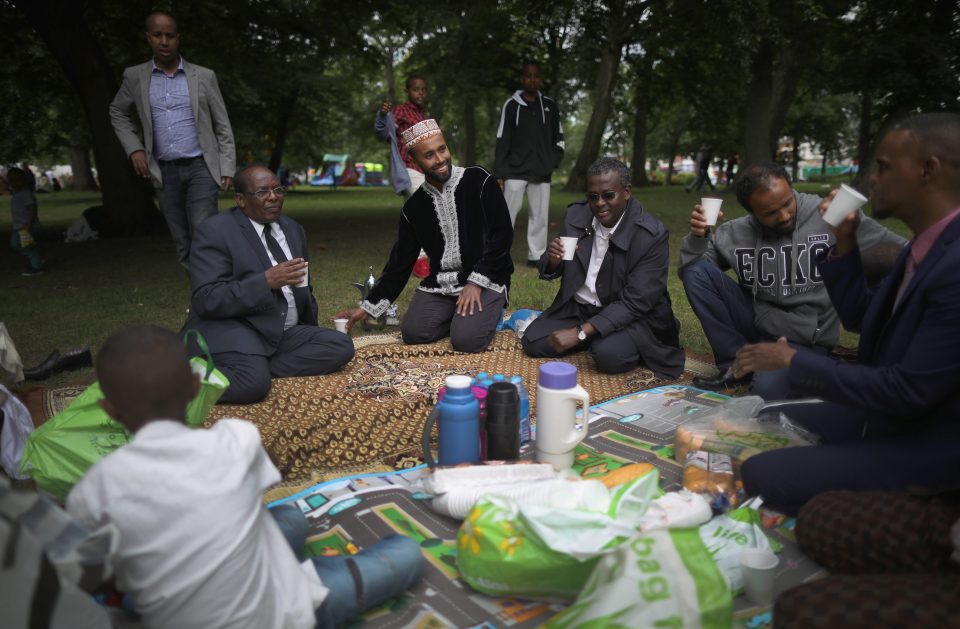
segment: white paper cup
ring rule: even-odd
[[[308,285],[309,274],[308,267],[308,263],[305,262],[304,270],[304,274],[302,280],[295,285],[298,287],[307,287]]]
[[[347,327],[348,319],[342,318],[338,319],[334,319],[335,329],[339,332],[346,334],[347,332]]]
[[[564,250],[563,260],[569,261],[574,259],[578,239],[574,237],[560,237],[563,244]]]
[[[701,199],[701,205],[705,216],[706,222],[708,226],[713,226],[717,224],[718,219],[723,199],[706,197]]]
[[[745,592],[749,600],[759,606],[769,606],[773,603],[774,593],[774,582],[775,572],[779,562],[778,557],[771,551],[764,549],[745,549],[739,556],[739,561],[743,578]]]
[[[839,226],[849,214],[857,210],[866,203],[868,199],[855,189],[845,184],[841,184],[840,189],[823,215],[824,221],[834,227]]]

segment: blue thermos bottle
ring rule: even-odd
[[[479,418],[479,404],[471,390],[471,378],[467,376],[451,375],[445,379],[446,392],[428,418],[424,428],[422,443],[424,459],[432,468],[436,464],[431,457],[429,440],[433,424],[438,422],[439,434],[439,465],[454,465],[462,463],[480,463]]]

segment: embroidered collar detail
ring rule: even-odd
[[[465,171],[463,167],[453,166],[451,176],[444,184],[442,190],[437,190],[432,184],[425,182],[422,188],[428,193],[432,200],[444,242],[444,248],[440,263],[440,270],[437,274],[437,281],[440,287],[440,292],[447,293],[455,293],[460,291],[461,287],[458,280],[459,273],[462,269],[462,262],[459,238],[459,229],[455,193],[461,179]]]

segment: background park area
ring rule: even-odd
[[[550,233],[556,235],[565,205],[582,196],[587,165],[601,155],[615,155],[632,166],[634,195],[669,228],[674,265],[697,193],[685,194],[692,154],[709,149],[716,175],[732,157],[741,165],[772,159],[782,162],[803,190],[824,194],[842,179],[865,190],[878,138],[897,120],[912,112],[957,109],[960,96],[960,8],[954,0],[905,3],[891,0],[506,0],[496,3],[357,0],[351,3],[182,0],[128,1],[0,0],[3,106],[0,111],[0,165],[29,164],[41,172],[64,166],[63,191],[37,195],[44,233],[39,245],[50,266],[44,277],[20,278],[22,260],[5,244],[0,255],[0,315],[29,367],[57,348],[93,347],[124,325],[151,322],[179,329],[190,303],[189,281],[177,263],[150,185],[135,176],[111,126],[108,111],[124,68],[149,60],[143,20],[153,10],[169,11],[177,18],[183,58],[215,70],[233,128],[238,160],[297,175],[321,166],[325,154],[349,155],[356,162],[389,164],[388,147],[373,137],[373,117],[384,98],[404,102],[404,78],[415,72],[427,80],[427,116],[438,118],[457,164],[492,166],[501,106],[517,88],[522,60],[540,63],[544,93],[556,100],[562,115],[567,152],[553,180]],[[360,294],[350,285],[381,269],[395,235],[400,200],[389,188],[314,188],[299,185],[286,197],[285,212],[306,226],[311,256],[311,280],[326,326],[332,314],[355,303]],[[546,308],[558,288],[525,266],[526,209],[517,220],[511,307]],[[673,269],[669,286],[685,347],[698,352],[710,351]],[[61,233],[90,206],[102,206],[102,229],[97,241],[65,245]],[[0,236],[10,239],[9,196],[0,196]],[[727,219],[744,214],[730,191],[721,188]],[[47,385],[93,376],[87,371],[56,375]],[[403,313],[417,282],[413,279],[398,303]],[[221,210],[234,205],[231,193],[220,196]]]
[[[114,331],[129,324],[155,323],[177,330],[183,323],[191,296],[186,272],[176,263],[170,238],[164,235],[64,243],[60,234],[86,207],[100,203],[98,194],[62,192],[39,195],[44,225],[42,248],[52,271],[40,277],[20,277],[8,272],[2,280],[4,298],[0,304],[0,320],[5,322],[27,366],[40,362],[53,348],[97,347]],[[361,188],[315,189],[303,185],[288,192],[283,211],[304,226],[309,243],[311,283],[320,308],[320,324],[331,328],[334,313],[356,304],[360,293],[350,284],[365,280],[370,265],[378,276],[395,238],[400,198],[385,188]],[[685,296],[675,268],[681,239],[687,232],[687,223],[696,195],[678,185],[634,190],[643,205],[670,229],[671,269],[668,282],[675,313],[680,320],[682,346],[697,352],[709,353],[709,346]],[[510,293],[510,307],[543,309],[552,302],[560,283],[539,280],[536,269],[526,267],[526,206],[519,216],[512,254],[516,266]],[[551,202],[551,235],[557,234],[565,206],[583,196],[555,190]],[[725,219],[746,215],[732,193],[719,187],[719,196],[724,199]],[[398,303],[403,315],[419,280],[412,276]],[[838,184],[834,181],[798,185],[801,190],[822,194]],[[1,260],[3,269],[19,268],[16,253],[4,249]],[[48,380],[50,385],[88,375],[71,371]],[[906,236],[907,232],[901,223],[889,221],[885,224]],[[232,195],[221,195],[221,210],[232,206]],[[0,231],[10,230],[8,211],[0,221]],[[842,343],[854,346],[857,337],[845,333]],[[10,199],[0,199],[0,208],[6,210]],[[353,335],[362,334],[358,325]]]

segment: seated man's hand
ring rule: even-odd
[[[751,373],[782,370],[788,368],[797,350],[790,346],[785,337],[780,337],[776,343],[771,342],[746,345],[739,350],[731,367],[731,376],[739,379]]]
[[[699,204],[695,205],[690,217],[689,223],[690,227],[690,233],[696,237],[702,238],[706,236],[709,227],[707,223],[706,218],[702,205]],[[723,218],[723,212],[721,208],[718,215],[718,222]]]
[[[548,342],[551,348],[560,353],[566,352],[578,346],[581,342],[578,337],[578,330],[574,327],[554,331],[548,338]]]
[[[563,242],[559,236],[558,236],[549,243],[547,250],[548,258],[545,270],[548,273],[552,273],[559,267],[563,260],[564,250]]]
[[[482,306],[481,297],[483,289],[479,286],[468,282],[463,289],[457,301],[456,310],[456,314],[464,317],[468,315],[472,316],[475,311],[482,312]]]
[[[277,290],[284,286],[295,285],[302,281],[307,271],[307,262],[301,258],[294,259],[280,263],[266,270],[265,274],[268,285],[272,290]]]
[[[356,308],[342,311],[333,316],[334,319],[347,319],[347,323],[346,325],[348,333],[356,323],[369,316],[367,312],[361,308]]]
[[[856,234],[862,216],[859,210],[849,214],[838,226],[834,227],[828,224],[836,239],[835,251],[835,255],[841,256],[853,250],[857,245]],[[818,206],[818,210],[821,216],[825,213],[835,197],[838,193],[840,189],[834,189],[822,200]]]

